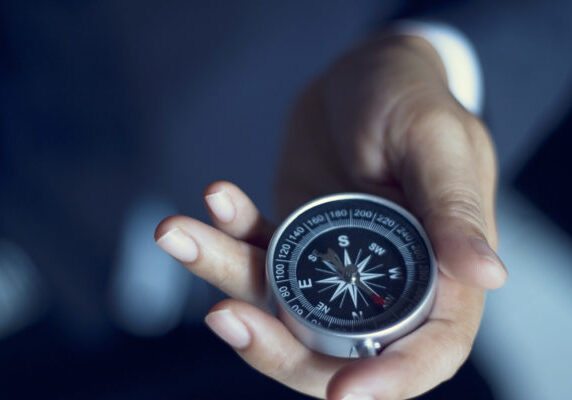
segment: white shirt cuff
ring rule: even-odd
[[[484,87],[482,71],[477,54],[473,46],[466,36],[459,30],[449,25],[435,22],[425,22],[404,20],[396,22],[391,28],[392,33],[420,37],[428,41],[439,55],[446,70],[449,88],[454,97],[470,112],[480,115],[483,108]]]

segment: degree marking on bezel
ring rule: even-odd
[[[373,227],[373,226],[375,222],[375,220],[377,216],[377,212],[374,212],[373,216],[369,225],[369,227]]]
[[[315,231],[307,225],[305,221],[303,224],[303,225],[309,232],[313,233]]]
[[[315,306],[311,311],[310,310],[304,318],[307,319],[308,319],[308,317],[314,313],[315,309]]]
[[[401,224],[395,223],[395,226],[384,235],[387,238],[391,241],[388,236],[394,232],[400,225]]]
[[[286,302],[288,304],[298,299],[301,295],[300,295],[298,296],[297,296],[291,299]]]

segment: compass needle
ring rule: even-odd
[[[337,270],[335,266],[331,263],[323,259],[322,258],[322,262],[327,266],[334,272],[337,272]]]
[[[390,342],[408,333],[424,321],[432,306],[435,290],[436,266],[430,244],[422,228],[412,215],[393,203],[372,195],[349,193],[329,196],[315,200],[303,206],[286,219],[273,235],[267,255],[267,278],[281,318],[285,324],[299,340],[314,350],[340,357],[373,355]],[[366,343],[374,344],[374,350],[364,350],[372,347]]]

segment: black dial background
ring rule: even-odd
[[[413,312],[426,297],[434,277],[431,254],[421,234],[408,218],[389,206],[368,199],[356,198],[341,198],[316,205],[301,212],[280,228],[269,249],[268,272],[270,283],[276,297],[293,316],[304,323],[335,331],[357,333],[378,331],[399,322]],[[395,298],[388,307],[366,306],[360,296],[358,311],[347,295],[340,310],[338,298],[330,302],[333,290],[318,291],[327,287],[316,282],[327,277],[326,273],[307,271],[308,267],[313,268],[322,261],[312,262],[307,258],[314,249],[323,252],[332,247],[343,262],[343,250],[338,246],[337,236],[345,233],[350,239],[351,258],[354,262],[358,249],[362,249],[361,260],[371,253],[368,248],[373,240],[387,251],[382,257],[372,256],[371,266],[381,263],[389,267],[400,266],[404,280],[389,282],[386,277],[373,279],[374,283],[387,286],[387,292],[383,293],[375,287],[376,292],[383,296],[390,295]],[[363,318],[355,318],[352,312],[363,311]],[[308,279],[312,279],[312,288],[304,287]],[[331,308],[326,314],[320,303]],[[320,269],[328,270],[323,262]]]
[[[363,228],[337,228],[325,232],[313,239],[306,247],[302,253],[297,264],[297,279],[307,281],[311,279],[313,287],[302,289],[304,296],[311,304],[319,304],[320,301],[330,308],[324,318],[333,317],[351,320],[356,313],[365,319],[377,316],[391,307],[391,303],[400,297],[405,286],[406,266],[399,252],[391,242],[376,232]],[[323,262],[320,258],[313,263],[308,257],[316,250],[320,253],[326,253],[329,249],[334,250],[343,264],[344,258],[344,250],[348,251],[351,260],[354,264],[359,253],[359,261],[371,256],[363,271],[384,275],[383,276],[363,281],[381,297],[381,301],[372,298],[359,287],[356,307],[347,291],[340,295],[336,299],[330,300],[335,291],[337,284],[332,285],[318,282],[325,278],[338,277]],[[384,254],[378,255],[368,249],[371,243],[375,243],[385,250]],[[349,243],[347,247],[340,246],[338,240],[341,235],[348,238]],[[395,279],[391,279],[390,269],[394,270]]]

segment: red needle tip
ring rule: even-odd
[[[371,296],[375,304],[377,304],[383,306],[385,303],[385,301],[383,297],[378,295],[375,295],[375,294]]]

